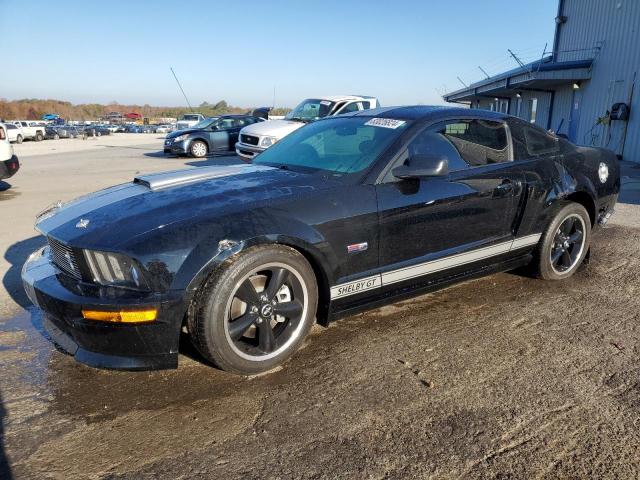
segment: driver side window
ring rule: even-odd
[[[469,168],[469,165],[465,162],[452,142],[447,137],[446,133],[450,130],[452,125],[456,125],[456,122],[443,122],[424,129],[411,139],[401,156],[394,166],[408,165],[411,157],[417,155],[426,155],[445,156],[448,160],[449,171],[455,171]],[[389,182],[399,181],[391,173],[391,168],[386,175],[384,181]]]

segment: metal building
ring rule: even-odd
[[[492,109],[512,114],[564,135],[576,143],[609,148],[626,160],[640,163],[640,90],[637,85],[640,81],[640,0],[559,0],[553,49],[551,53],[532,63],[522,64],[516,69],[493,76],[462,89],[443,95],[444,101],[469,104],[471,108]]]

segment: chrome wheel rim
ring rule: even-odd
[[[265,361],[277,356],[288,349],[300,336],[307,313],[308,288],[300,273],[290,266],[280,263],[269,263],[256,268],[244,276],[235,286],[232,294],[226,305],[224,327],[227,340],[233,351],[242,358],[253,361]]]
[[[572,214],[565,218],[559,226],[554,236],[553,242],[550,251],[550,261],[552,269],[558,274],[565,274],[573,270],[578,263],[582,255],[584,249],[586,238],[586,226],[582,217],[576,214]]]
[[[196,142],[192,147],[192,151],[194,155],[194,156],[199,157],[205,156],[206,154],[206,146],[201,142]]]

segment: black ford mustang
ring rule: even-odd
[[[48,239],[48,246],[32,255],[22,270],[28,297],[46,313],[44,324],[55,341],[82,362],[97,367],[139,369],[176,367],[180,332],[184,327],[202,355],[223,369],[243,374],[262,372],[280,364],[296,350],[315,320],[325,325],[331,319],[473,277],[527,265],[542,279],[561,280],[572,275],[588,253],[592,229],[608,220],[618,196],[620,181],[619,167],[613,153],[602,149],[578,147],[516,118],[486,111],[433,107],[391,107],[325,119],[300,128],[257,157],[252,165],[199,168],[137,177],[130,183],[113,187],[43,212],[36,226]]]

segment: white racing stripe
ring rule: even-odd
[[[515,250],[537,244],[542,234],[532,234],[510,241],[458,254],[408,267],[398,269],[342,284],[337,285],[331,288],[331,299],[341,298],[406,280],[472,263]]]

